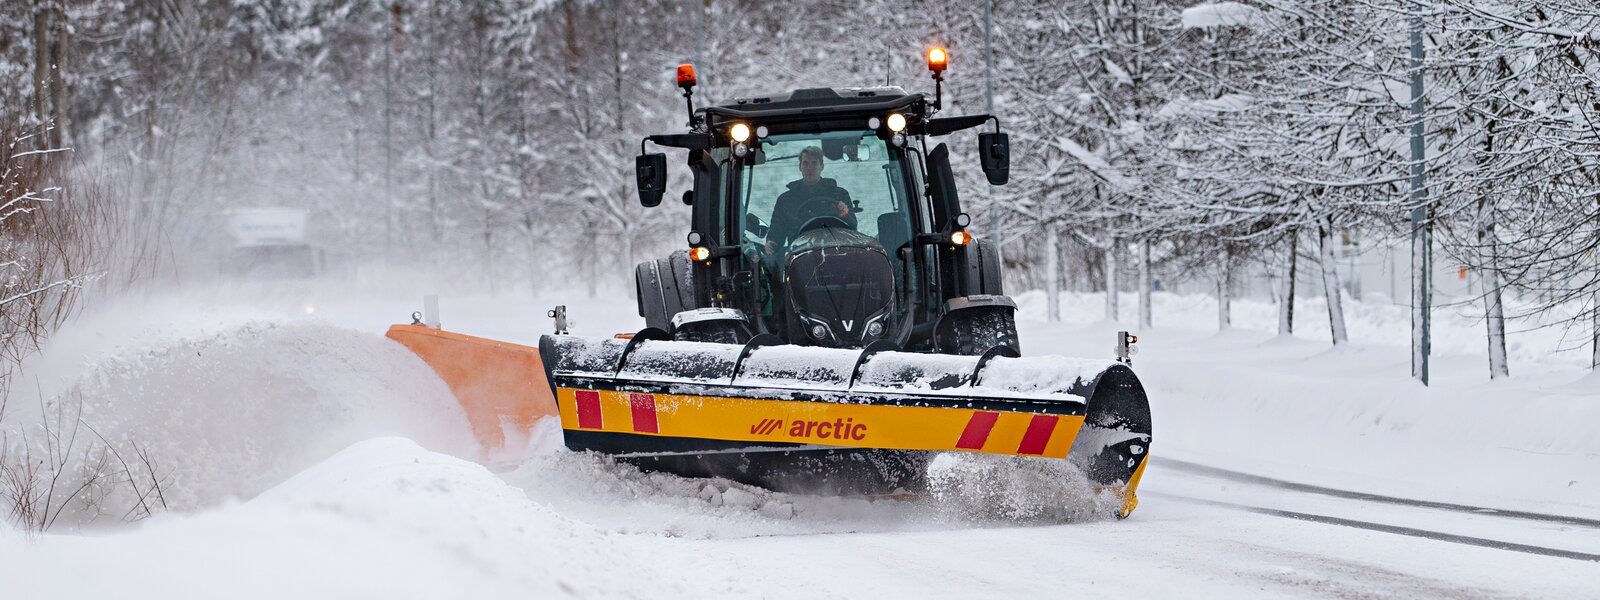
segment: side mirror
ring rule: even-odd
[[[745,230],[755,236],[763,238],[766,237],[769,228],[767,224],[754,214],[747,213],[745,219]]]
[[[1008,134],[1000,132],[979,133],[979,152],[982,169],[987,179],[991,185],[1003,185],[1007,183],[1009,172],[1009,149]]]
[[[636,175],[640,203],[645,207],[654,207],[660,204],[665,191],[666,181],[666,157],[664,153],[640,154],[636,159]]]

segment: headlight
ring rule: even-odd
[[[730,136],[734,141],[742,143],[748,141],[751,133],[751,129],[749,125],[744,123],[735,123],[730,129]]]
[[[742,143],[735,143],[732,147],[733,154],[737,157],[742,158],[748,154],[749,150],[747,145],[741,142]]]
[[[701,262],[709,259],[711,254],[708,248],[704,247],[692,247],[688,254],[690,259],[695,262]]]
[[[969,244],[973,239],[972,235],[965,231],[958,230],[951,234],[950,239],[952,244],[962,246]]]
[[[882,321],[874,321],[866,326],[866,334],[871,337],[876,337],[882,335],[884,331],[884,326]]]
[[[825,327],[819,323],[810,327],[810,335],[815,339],[821,340],[825,338],[827,331]]]
[[[899,132],[905,129],[907,122],[905,116],[899,113],[892,113],[887,118],[887,124],[891,132]]]

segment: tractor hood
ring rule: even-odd
[[[845,227],[821,227],[804,232],[793,242],[785,266],[785,285],[791,313],[790,341],[830,347],[860,347],[888,336],[894,296],[894,282],[891,264],[880,242],[873,237]]]
[[[791,255],[803,251],[824,248],[856,247],[876,250],[877,252],[886,254],[880,241],[874,237],[846,227],[818,227],[805,232],[798,235],[790,246]]]

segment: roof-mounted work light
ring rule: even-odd
[[[900,113],[893,113],[887,116],[887,125],[891,132],[898,132],[902,131],[906,128],[907,122],[906,117]]]
[[[729,131],[730,138],[735,142],[743,143],[749,141],[752,131],[748,124],[740,122],[732,125]]]

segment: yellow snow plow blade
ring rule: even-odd
[[[1079,415],[918,406],[817,402],[561,388],[558,395],[564,429],[582,432],[619,433],[645,436],[634,441],[642,453],[651,451],[649,438],[670,437],[759,443],[800,444],[837,447],[937,451],[962,451],[1057,458],[1066,458],[1084,418]]]
[[[926,463],[935,452],[960,451],[1066,460],[1081,469],[1094,486],[1123,497],[1123,515],[1137,503],[1134,494],[1151,439],[1149,406],[1141,384],[1128,366],[1110,361],[1047,357],[1021,358],[992,351],[979,357],[903,352],[881,346],[858,350],[795,346],[754,339],[745,345],[671,340],[664,332],[647,329],[627,340],[544,335],[539,350],[556,391],[566,445],[571,449],[603,452],[646,469],[692,476],[717,476],[784,491],[882,494],[919,491],[926,483]]]

